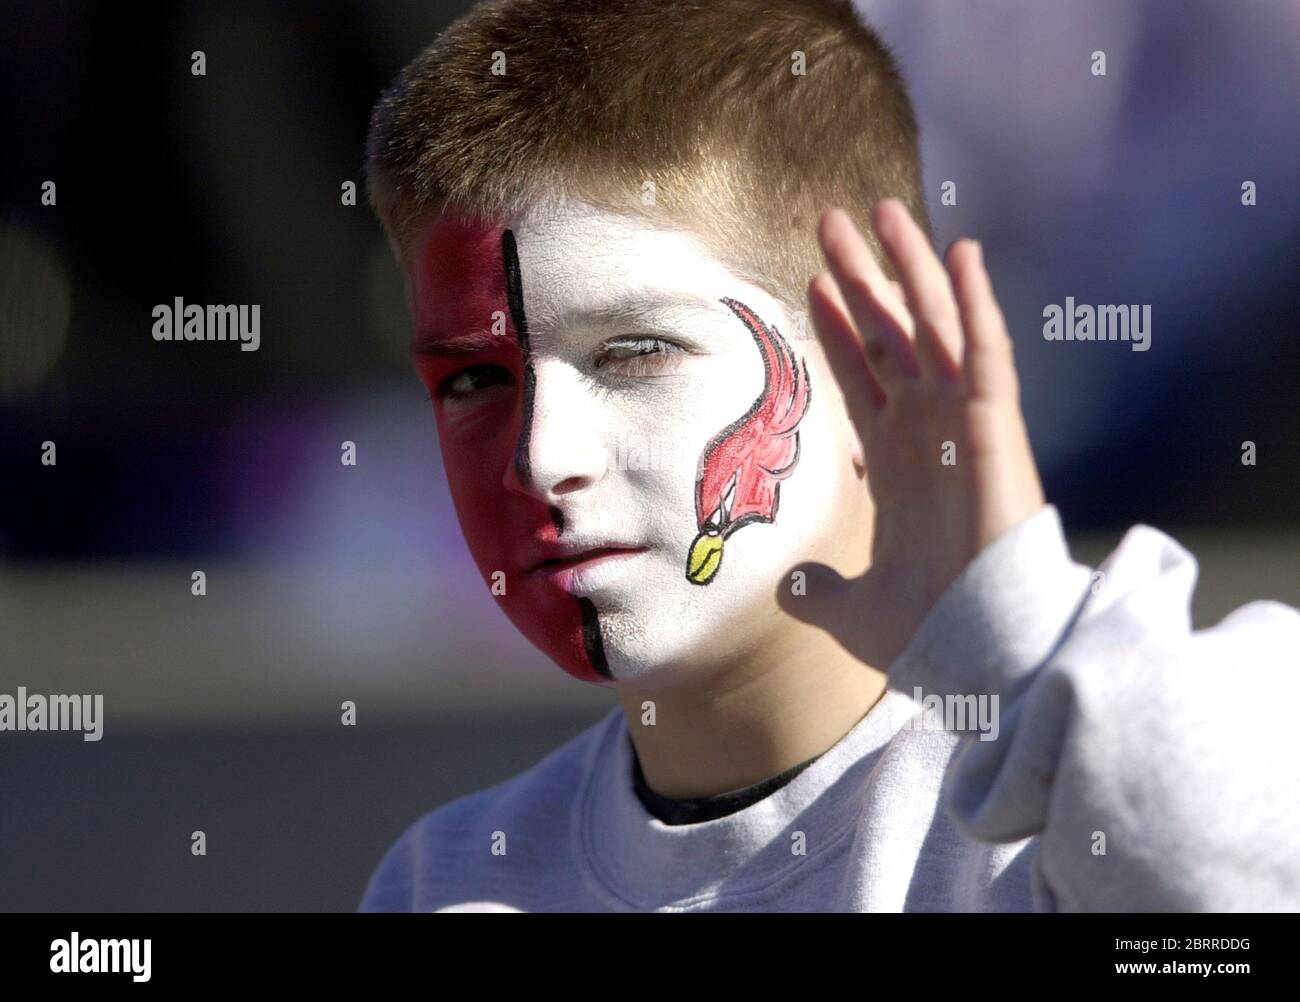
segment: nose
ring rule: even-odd
[[[555,504],[565,495],[588,488],[601,480],[607,470],[607,457],[600,415],[590,392],[575,369],[556,360],[531,361],[524,367],[520,424],[513,461],[507,464],[504,481],[507,488],[536,498],[548,504]]]

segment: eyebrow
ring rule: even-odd
[[[564,317],[558,317],[543,311],[539,319],[556,328],[580,325],[613,326],[637,323],[704,312],[719,316],[720,297],[704,297],[691,294],[651,292],[627,298],[613,304],[575,312]]]
[[[497,335],[488,330],[475,330],[453,337],[440,337],[434,331],[427,328],[420,328],[413,337],[408,350],[413,357],[433,356],[452,357],[464,357],[500,348],[503,341],[513,344],[505,335]]]
[[[723,316],[720,307],[720,299],[692,294],[649,293],[631,297],[609,305],[571,312],[561,315],[546,309],[538,310],[528,318],[530,328],[560,330],[586,326],[609,327],[681,320],[693,314],[707,313],[719,318]],[[487,329],[471,330],[463,334],[451,337],[440,336],[436,330],[427,327],[418,329],[412,339],[409,350],[412,356],[464,357],[500,348],[504,336],[495,334]]]

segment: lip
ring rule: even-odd
[[[535,562],[524,571],[529,575],[550,575],[561,571],[575,569],[629,557],[644,552],[648,547],[629,547],[614,545],[593,547],[571,554],[563,553]]]
[[[525,574],[533,579],[543,581],[569,594],[578,595],[596,592],[613,583],[622,573],[624,567],[649,550],[649,547],[598,547],[570,556],[545,560],[528,570]]]

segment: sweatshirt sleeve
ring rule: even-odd
[[[368,881],[357,909],[357,913],[384,912],[411,912],[416,910],[414,899],[416,884],[416,845],[415,838],[420,826],[418,822],[409,828],[388,848]]]
[[[1300,910],[1300,612],[1277,601],[1259,600],[1241,606],[1208,630],[1192,631],[1189,611],[1198,569],[1192,554],[1158,529],[1136,524],[1096,571],[1071,560],[1056,506],[1049,505],[984,548],[947,590],[889,671],[890,685],[908,694],[953,706],[985,696],[996,725],[966,736],[944,779],[943,805],[966,835],[989,843],[1039,837],[1032,877],[1035,909],[1042,911],[1193,911]]]

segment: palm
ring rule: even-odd
[[[829,267],[809,286],[810,313],[845,396],[863,446],[868,484],[876,510],[870,569],[860,578],[824,590],[821,600],[795,614],[821,621],[865,661],[883,670],[900,652],[945,589],[985,545],[1041,508],[1044,498],[1020,410],[1011,342],[977,249],[969,240],[952,245],[945,270],[902,204],[888,199],[874,213],[875,229],[902,282],[890,283],[846,215],[834,209],[822,218],[819,234]]]

